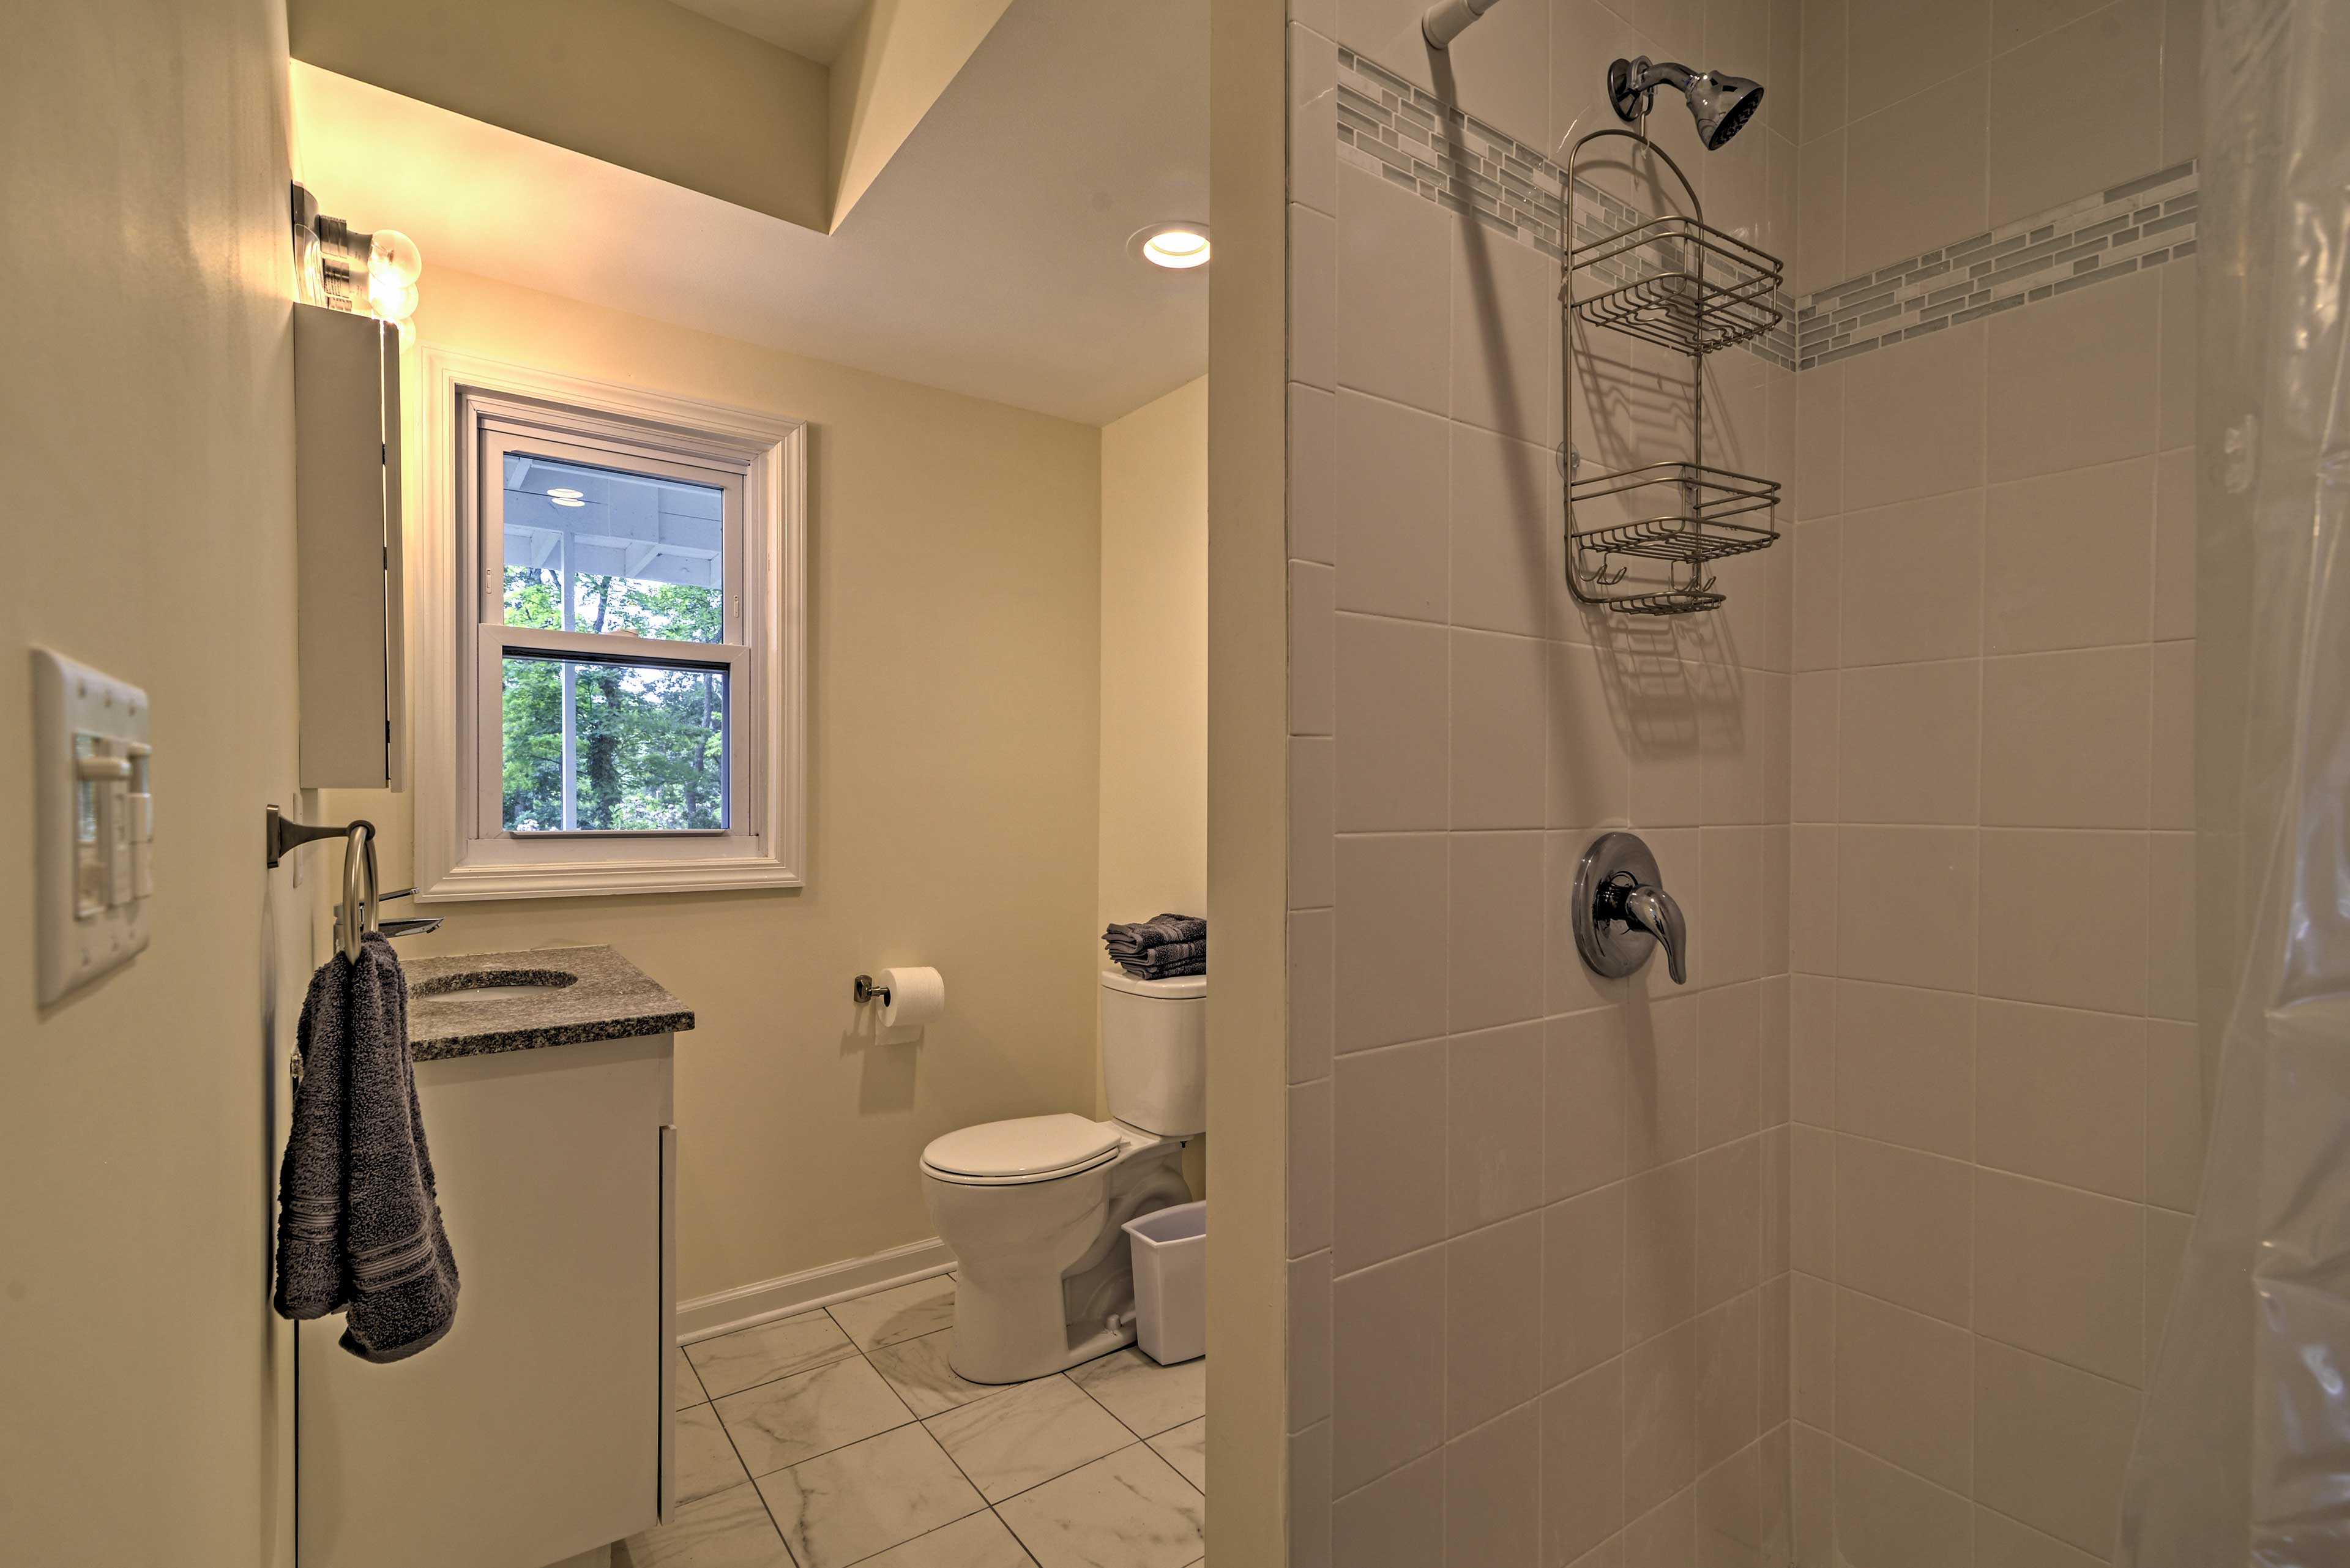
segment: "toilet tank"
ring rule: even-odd
[[[1112,967],[1101,972],[1101,1048],[1107,1107],[1112,1118],[1165,1137],[1190,1137],[1206,1131],[1206,976],[1153,981],[1134,978]]]

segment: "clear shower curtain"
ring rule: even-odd
[[[2350,254],[2350,0],[2207,0],[2202,65],[2197,718],[2199,965],[2207,1084],[2215,1107],[2201,1199],[2126,1482],[2116,1563],[2126,1568],[2340,1568],[2350,1563],[2350,564],[2341,546],[2350,518],[2350,369],[2345,265]]]

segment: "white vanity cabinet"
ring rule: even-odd
[[[442,1341],[403,1362],[372,1365],[339,1349],[340,1315],[300,1324],[297,1349],[298,1542],[300,1568],[546,1568],[652,1527],[663,1514],[670,1485],[675,1153],[671,1107],[672,1035],[667,1032],[418,1061],[418,1093],[461,1287],[454,1325]]]

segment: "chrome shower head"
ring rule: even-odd
[[[1755,113],[1764,91],[1761,84],[1750,79],[1711,71],[1693,77],[1686,91],[1702,143],[1709,151],[1718,149],[1737,133]]]
[[[1652,62],[1643,57],[1631,60],[1618,58],[1609,66],[1608,84],[1611,104],[1621,119],[1629,122],[1648,113],[1656,88],[1664,84],[1680,88],[1687,98],[1702,144],[1707,151],[1718,150],[1742,128],[1757,109],[1765,89],[1759,82],[1714,71],[1694,72],[1676,62]]]

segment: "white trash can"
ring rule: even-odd
[[[1157,1210],[1124,1223],[1130,1240],[1139,1347],[1157,1363],[1170,1366],[1205,1355],[1206,1202],[1202,1200]]]

